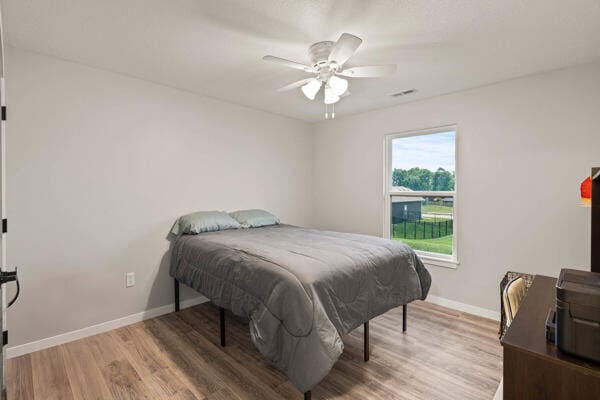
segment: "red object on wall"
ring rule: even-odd
[[[581,184],[580,188],[581,198],[582,203],[586,204],[587,205],[591,204],[592,192],[592,182],[591,177],[588,176]]]

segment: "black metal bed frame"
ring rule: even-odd
[[[365,362],[369,361],[370,355],[369,325],[369,321],[366,321],[363,326],[363,331],[364,335],[363,339],[364,347],[363,356]],[[226,347],[225,313],[225,309],[219,306],[220,324],[220,343],[221,347]],[[179,287],[180,283],[174,277],[174,288],[175,310],[176,312],[180,311],[180,302]],[[402,333],[406,332],[407,326],[407,304],[403,304],[402,329]],[[304,393],[304,400],[311,400],[311,392],[310,390]]]

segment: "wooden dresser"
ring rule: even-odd
[[[552,343],[545,339],[545,323],[548,310],[555,305],[556,279],[544,276],[537,275],[513,321],[502,340],[504,358],[503,371],[503,392],[505,400],[546,400],[574,399],[581,400],[600,400],[600,364],[586,361],[563,353]]]

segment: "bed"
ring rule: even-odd
[[[431,276],[413,250],[402,243],[370,236],[317,230],[280,224],[257,228],[224,230],[193,235],[182,235],[176,240],[172,249],[170,275],[174,278],[176,310],[179,310],[179,284],[184,284],[194,289],[221,308],[221,344],[225,346],[224,309],[229,309],[235,315],[248,320],[252,341],[263,356],[286,373],[291,382],[309,399],[313,388],[327,375],[343,350],[342,336],[361,325],[365,325],[365,361],[369,359],[368,344],[368,321],[399,305],[404,307],[403,330],[406,330],[406,305],[413,300],[425,299],[431,284]]]

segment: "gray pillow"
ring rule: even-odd
[[[245,228],[258,227],[270,225],[275,225],[280,223],[279,218],[272,214],[264,210],[256,209],[252,209],[250,210],[241,210],[229,213],[229,215],[239,222],[241,226]]]
[[[175,222],[171,230],[171,235],[178,237],[184,234],[198,234],[203,232],[207,232],[231,229],[237,229],[242,226],[225,212],[221,211],[201,211],[182,216]]]

